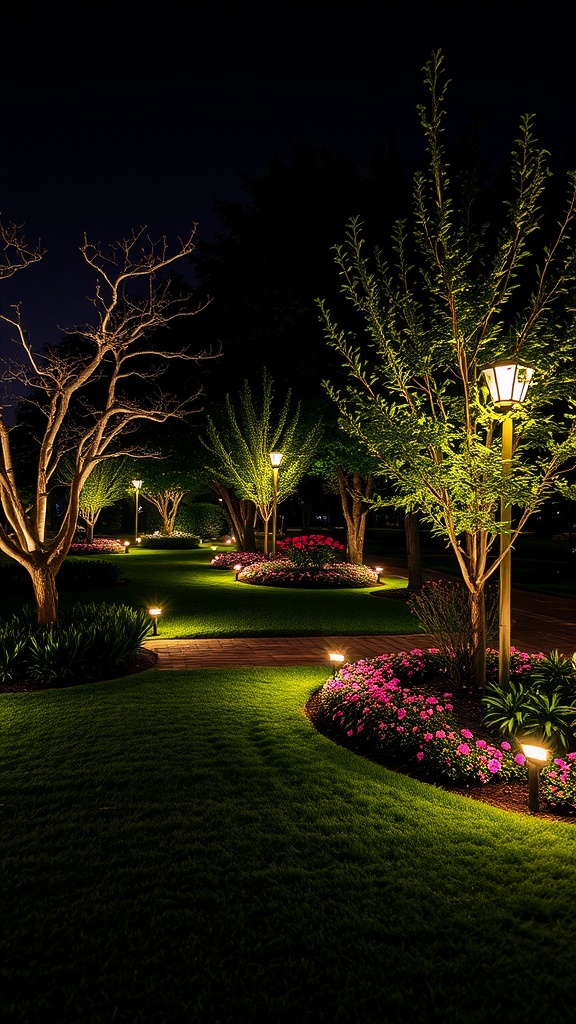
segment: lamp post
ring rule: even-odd
[[[499,622],[499,687],[506,689],[509,684],[511,625],[511,548],[510,543],[512,506],[503,494],[501,501],[501,509],[500,516],[503,528],[500,539]],[[511,359],[502,359],[486,367],[483,370],[492,401],[496,409],[506,412],[523,403],[534,373],[534,369]],[[505,480],[511,476],[514,434],[513,419],[509,416],[502,421],[502,475]]]
[[[335,652],[329,652],[329,660],[332,666],[332,677],[335,678],[336,672],[337,667],[339,667],[343,664],[345,659],[345,655],[341,653]]]
[[[158,633],[158,617],[162,614],[162,610],[159,606],[155,606],[148,609],[148,613],[152,619],[153,623],[153,634],[155,637]]]
[[[528,805],[529,811],[536,812],[539,810],[539,776],[541,767],[545,764],[549,756],[549,749],[539,744],[529,742],[519,741],[528,765],[528,778],[529,784]]]
[[[135,489],[135,543],[138,543],[138,516],[139,494],[139,490],[142,488],[143,482],[141,479],[133,479],[132,484]]]
[[[269,454],[272,467],[273,477],[273,517],[272,540],[272,557],[275,557],[276,553],[277,514],[278,494],[278,476],[279,468],[283,458],[283,454],[279,452],[273,452]]]

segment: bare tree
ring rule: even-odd
[[[19,429],[9,424],[0,410],[0,501],[6,522],[0,524],[0,550],[21,564],[30,573],[40,622],[53,623],[57,615],[56,575],[68,551],[77,525],[80,493],[95,466],[107,459],[148,455],[131,435],[143,420],[162,423],[172,418],[183,418],[198,397],[199,389],[183,402],[161,388],[161,377],[173,359],[200,361],[213,356],[210,352],[163,351],[157,335],[176,318],[194,315],[201,307],[191,308],[190,296],[177,296],[168,274],[173,264],[194,251],[195,226],[186,240],[180,240],[172,253],[165,237],[155,242],[142,229],[104,249],[85,240],[80,253],[98,277],[94,295],[95,325],[73,329],[74,344],[34,352],[22,324],[19,306],[13,307],[13,315],[0,317],[15,330],[21,361],[5,364],[0,381],[26,386],[43,420],[38,436],[35,492],[30,502],[19,485],[15,471]],[[1,276],[6,277],[41,257],[41,249],[30,249],[12,226],[0,231],[4,257]],[[72,459],[73,470],[64,504],[62,518],[53,536],[46,527],[50,488],[57,483],[57,465],[65,455]]]

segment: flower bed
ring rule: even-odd
[[[315,588],[315,589],[360,588],[375,586],[378,581],[378,574],[367,566],[338,563],[325,566],[297,566],[285,558],[245,566],[237,576],[240,582],[256,585],[282,587]]]
[[[311,534],[309,535],[302,535],[278,541],[276,547],[277,552],[291,561],[294,565],[310,567],[311,566],[322,567],[336,563],[345,551],[345,546],[331,537],[320,534]]]
[[[226,552],[217,555],[212,559],[210,564],[217,569],[233,569],[235,565],[247,566],[255,563],[268,562],[267,556],[260,552]]]
[[[524,754],[514,752],[510,743],[503,741],[498,745],[484,736],[476,736],[469,728],[462,728],[455,715],[451,693],[442,688],[442,678],[446,673],[439,650],[415,650],[408,653],[381,656],[371,661],[362,660],[345,666],[321,688],[320,696],[323,713],[336,737],[357,752],[380,756],[391,763],[399,763],[427,776],[460,784],[484,784],[494,779],[506,782],[527,778]],[[525,655],[517,659],[517,669],[524,675]],[[431,692],[431,683],[438,681],[437,693]],[[564,773],[568,775],[573,770],[571,761]]]
[[[76,542],[71,545],[69,550],[69,554],[74,555],[88,555],[97,554],[120,553],[124,553],[124,546],[119,540],[107,539],[96,539],[90,542]]]
[[[576,752],[570,752],[563,758],[555,758],[541,769],[540,776],[540,787],[545,800],[554,807],[568,807],[576,809]]]

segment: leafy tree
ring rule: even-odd
[[[239,412],[235,409],[229,395],[226,396],[224,413],[217,425],[211,417],[207,417],[207,437],[204,443],[213,458],[209,467],[233,522],[240,512],[250,514],[250,506],[258,512],[264,524],[264,551],[268,555],[268,527],[274,504],[272,468],[269,455],[273,451],[282,451],[283,459],[278,478],[278,504],[294,492],[299,481],[311,464],[322,434],[322,426],[318,421],[311,425],[301,420],[300,402],[291,412],[291,391],[287,393],[283,403],[276,413],[273,407],[273,381],[264,370],[260,398],[254,399],[249,383],[246,379],[239,396]],[[240,542],[246,525],[241,523]],[[249,503],[239,509],[238,502]],[[230,502],[230,493],[235,497],[236,502]]]
[[[102,510],[111,506],[126,496],[132,475],[130,462],[124,459],[113,458],[104,460],[96,464],[82,488],[79,498],[79,517],[86,524],[87,540],[92,542],[94,534],[94,529]],[[60,468],[60,476],[66,484],[70,486],[74,473],[74,464],[67,458]]]
[[[176,359],[197,361],[206,357],[206,352],[191,354],[184,349],[169,351],[155,343],[155,337],[177,317],[193,315],[198,310],[173,292],[166,275],[175,261],[191,254],[194,247],[194,231],[171,252],[165,238],[155,243],[141,230],[105,249],[85,241],[80,251],[97,278],[94,297],[95,323],[74,331],[78,343],[72,348],[54,346],[38,353],[33,350],[23,325],[19,308],[0,318],[14,329],[20,348],[20,362],[5,367],[2,379],[7,386],[16,381],[31,391],[43,422],[37,436],[35,489],[30,503],[17,478],[18,432],[0,412],[0,501],[5,520],[0,526],[0,550],[21,564],[31,577],[40,622],[53,623],[57,616],[56,576],[69,548],[77,525],[80,495],[95,466],[112,457],[140,455],[138,443],[130,443],[130,433],[143,419],[159,423],[184,416],[196,397],[195,393],[182,402],[159,387],[163,369]],[[56,482],[58,465],[67,454],[73,458],[73,474],[65,498],[62,519],[54,534],[47,529],[49,492]],[[30,251],[16,231],[0,231],[7,245],[2,277],[37,259],[37,250]]]
[[[347,371],[346,384],[326,383],[347,430],[361,441],[379,462],[383,473],[394,481],[396,505],[410,511],[419,510],[436,535],[444,538],[455,554],[468,593],[475,646],[475,681],[481,687],[485,677],[485,584],[502,562],[503,552],[488,560],[503,532],[513,543],[571,466],[576,450],[574,407],[574,357],[576,294],[576,173],[568,175],[568,200],[561,216],[549,224],[545,204],[549,174],[547,155],[533,137],[533,117],[524,116],[511,160],[511,191],[504,203],[499,231],[476,219],[473,199],[451,178],[443,139],[445,88],[442,54],[435,53],[424,69],[430,104],[418,108],[429,154],[426,167],[415,175],[412,223],[398,222],[393,233],[394,260],[388,263],[378,250],[367,256],[359,219],[349,221],[345,242],[334,250],[343,294],[355,316],[363,338],[338,326],[324,303],[320,303],[328,343],[337,350]],[[498,412],[489,402],[482,368],[502,356],[514,356],[537,370],[525,407]],[[499,426],[509,417],[517,424],[511,474],[503,474]],[[499,517],[500,500],[519,509],[510,533]],[[550,241],[536,248],[538,233],[550,228]]]

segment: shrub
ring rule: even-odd
[[[303,535],[278,541],[276,545],[277,552],[284,556],[297,566],[314,566],[321,567],[333,564],[340,560],[345,549],[344,545],[330,537],[319,534]]]
[[[34,609],[28,608],[0,624],[0,682],[7,687],[32,682],[41,688],[76,684],[108,678],[121,672],[125,659],[139,648],[151,627],[149,616],[142,610],[136,610],[123,605],[103,605],[91,603],[75,606],[60,614],[57,624],[51,628],[37,623]]]
[[[176,527],[179,532],[192,534],[202,538],[214,538],[220,536],[227,526],[226,518],[220,505],[207,502],[198,502],[189,505],[181,506],[176,519]]]
[[[434,637],[440,649],[445,656],[451,682],[456,687],[473,687],[475,678],[474,667],[475,644],[472,629],[468,591],[464,584],[450,580],[428,581],[409,600],[407,605],[420,621],[426,631]],[[487,636],[491,635],[495,624],[497,608],[496,591],[492,588],[486,588],[486,606]]]
[[[576,747],[576,696],[572,684],[572,662],[561,658],[556,650],[547,657],[541,654],[533,656],[529,672],[526,665],[520,667],[520,673],[524,667],[524,677],[521,682],[512,678],[509,687],[501,688],[495,681],[488,686],[482,701],[485,708],[484,722],[488,727],[498,729],[501,733],[511,737],[523,733],[537,737],[560,752]]]
[[[200,539],[198,536],[177,532],[171,534],[155,534],[142,537],[140,547],[148,549],[194,549],[200,547]]]
[[[469,729],[460,727],[455,716],[450,692],[443,690],[440,680],[437,694],[423,693],[420,687],[429,680],[446,675],[446,665],[438,649],[424,651],[416,649],[408,653],[381,656],[371,661],[361,661],[344,667],[321,688],[322,707],[338,734],[357,750],[380,754],[391,760],[400,759],[437,777],[460,783],[484,784],[495,778],[504,781],[525,777],[524,760],[515,758],[510,742],[504,741],[498,746],[481,737],[476,738]]]
[[[348,563],[336,563],[322,567],[312,565],[304,566],[295,566],[285,559],[249,564],[238,574],[239,581],[255,585],[325,589],[346,588],[359,588],[375,586],[378,580],[378,573],[366,566],[352,565]]]

